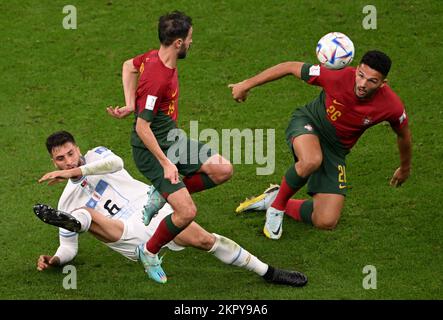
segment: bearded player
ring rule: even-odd
[[[133,157],[138,169],[155,186],[155,192],[151,192],[147,198],[147,209],[144,213],[146,225],[167,200],[174,210],[172,214],[166,216],[144,247],[143,251],[150,266],[148,270],[155,281],[162,282],[154,276],[159,273],[164,274],[157,254],[162,247],[173,239],[193,221],[197,214],[197,209],[190,194],[212,188],[229,180],[233,173],[233,166],[228,160],[198,141],[188,139],[178,128],[177,123],[179,113],[178,109],[180,92],[177,65],[179,59],[184,59],[191,46],[193,33],[192,19],[183,13],[175,11],[159,17],[158,32],[161,47],[157,50],[151,50],[126,61],[123,66],[122,77],[126,106],[119,108],[108,107],[107,111],[112,117],[121,118],[135,112],[135,120],[131,140]]]
[[[46,223],[59,227],[59,247],[54,255],[41,255],[37,262],[37,268],[40,272],[52,266],[63,265],[73,260],[78,250],[79,233],[89,232],[110,248],[131,260],[140,261],[147,271],[150,267],[143,252],[143,246],[151,238],[162,219],[173,211],[167,203],[146,227],[142,221],[146,200],[146,195],[153,187],[134,179],[124,168],[123,160],[106,147],[97,147],[90,150],[83,156],[73,137],[69,132],[61,131],[47,137],[46,145],[52,161],[58,170],[49,172],[41,177],[39,181],[48,183],[67,182],[58,204],[58,210],[42,204],[34,206],[34,213]],[[241,267],[256,273],[269,282],[299,287],[307,284],[307,278],[303,273],[275,268],[263,262],[233,241],[221,235],[208,232],[193,221],[177,236],[164,246],[172,250],[180,250],[188,246],[194,247],[211,253],[224,263]],[[166,282],[166,277],[162,272],[154,276],[148,271],[148,276],[161,283]]]

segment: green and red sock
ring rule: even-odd
[[[183,177],[183,181],[190,194],[198,192],[212,188],[216,186],[216,183],[215,183],[211,180],[207,174],[203,173],[197,173],[192,175]]]
[[[157,254],[163,246],[175,238],[184,228],[180,228],[174,225],[172,221],[172,213],[163,219],[160,223],[153,235],[146,244],[146,250],[153,254]]]
[[[284,211],[287,204],[290,198],[302,187],[306,184],[308,178],[300,177],[297,173],[295,169],[295,165],[292,165],[287,171],[285,175],[282,180],[279,191],[274,201],[271,206],[278,210]]]
[[[301,221],[310,224],[312,224],[313,202],[312,200],[306,200],[290,199],[287,203],[285,210],[285,214],[289,216],[298,221]]]

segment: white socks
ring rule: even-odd
[[[268,269],[268,265],[259,260],[258,258],[248,252],[235,242],[223,236],[214,233],[212,234],[217,238],[212,248],[207,252],[214,254],[218,259],[227,264],[230,264],[238,266],[254,272],[261,276],[262,276],[266,273]]]
[[[74,211],[70,214],[74,217],[79,221],[81,225],[81,228],[80,233],[85,232],[89,230],[92,220],[90,213],[85,209],[78,209]]]

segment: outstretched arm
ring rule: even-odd
[[[247,96],[249,90],[255,87],[259,86],[268,82],[274,81],[283,77],[287,75],[292,74],[298,78],[301,78],[301,70],[304,63],[302,62],[284,62],[269,68],[258,74],[250,78],[238,83],[234,84],[229,84],[228,87],[231,88],[232,92],[233,99],[238,102],[242,102],[246,100]]]
[[[129,59],[123,63],[122,72],[122,80],[126,106],[122,107],[116,106],[117,107],[108,106],[107,109],[108,114],[116,118],[123,118],[127,116],[135,110],[135,101],[137,84],[138,74],[138,70],[134,67],[133,63],[133,59]]]
[[[408,126],[406,125],[399,129],[394,129],[397,135],[397,141],[399,150],[400,160],[400,167],[396,169],[390,183],[393,186],[398,187],[407,180],[410,174],[412,153],[412,144],[411,133]]]
[[[123,160],[115,154],[112,154],[102,159],[71,169],[54,171],[47,173],[41,177],[38,181],[40,183],[47,181],[49,185],[64,181],[70,178],[90,175],[94,175],[112,173],[121,170],[123,167]]]

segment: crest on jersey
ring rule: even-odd
[[[371,124],[372,123],[372,119],[369,117],[365,117],[363,120],[363,125],[367,126]]]

